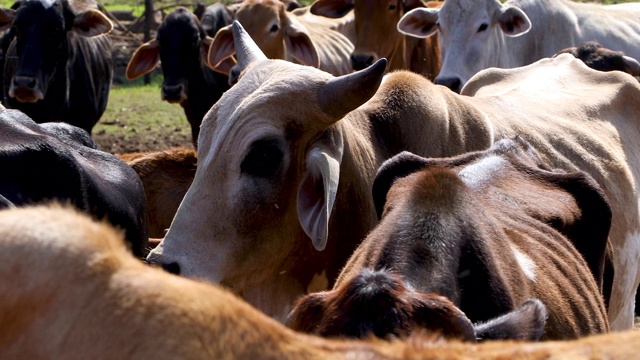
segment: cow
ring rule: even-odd
[[[356,35],[355,48],[351,56],[351,63],[354,70],[360,70],[369,66],[380,58],[387,58],[389,62],[388,71],[403,69],[411,70],[424,75],[432,79],[437,75],[440,69],[440,58],[438,41],[434,38],[420,39],[404,35],[397,31],[397,23],[406,12],[416,8],[426,6],[419,0],[339,0],[318,0],[313,3],[310,10],[314,14],[334,18],[340,18],[353,9],[355,14],[355,29]],[[442,2],[428,2],[427,7],[439,7]]]
[[[527,0],[509,0],[503,4],[497,0],[447,0],[440,9],[419,8],[405,14],[398,24],[398,29],[405,34],[424,38],[433,35],[437,32],[441,47],[442,67],[434,82],[448,87],[458,93],[464,84],[477,72],[490,67],[511,68],[526,65],[545,57],[549,57],[562,49],[589,41],[597,41],[607,48],[623,52],[632,58],[640,58],[640,50],[636,45],[640,40],[640,26],[637,21],[640,16],[640,4],[634,3],[607,5],[581,3],[568,0],[531,1]]]
[[[412,310],[414,301],[407,301],[423,294],[436,293],[450,299],[473,322],[483,322],[514,309],[521,303],[535,296],[546,306],[548,316],[542,339],[570,339],[609,331],[601,287],[612,210],[598,184],[584,172],[552,171],[526,141],[517,138],[499,140],[490,149],[443,159],[426,159],[407,152],[401,153],[386,161],[379,170],[373,185],[373,198],[381,221],[357,248],[340,275],[333,290],[308,295],[297,302],[289,320],[297,329],[300,317],[307,324],[318,324],[310,332],[321,335],[349,333],[353,329],[366,329],[378,336],[406,334],[408,325],[425,317],[420,310]],[[371,296],[376,277],[369,281],[362,281],[363,273],[372,272],[390,272],[407,285],[405,290],[386,291],[380,290]],[[364,312],[378,315],[381,319],[372,324],[371,316],[360,316]],[[369,335],[363,331],[354,335],[361,337]]]
[[[311,21],[307,18],[314,15],[297,16],[293,13],[286,11],[285,6],[280,0],[246,0],[239,4],[234,18],[245,26],[264,54],[271,59],[284,59],[315,67],[336,75],[348,74],[352,71],[348,58],[353,50],[353,45],[346,36],[322,22]],[[227,26],[219,31],[215,36],[208,55],[208,63],[210,67],[229,74],[231,83],[235,83],[238,74],[232,69],[230,74],[225,64],[235,52],[234,43],[231,27]]]
[[[65,122],[83,129],[89,133],[105,111],[113,76],[113,65],[110,39],[104,35],[110,32],[113,26],[108,18],[98,10],[96,4],[90,1],[80,2],[61,0],[27,0],[20,3],[17,10],[0,8],[0,29],[11,27],[11,41],[5,55],[3,74],[4,103],[7,107],[19,109],[37,122]]]
[[[0,211],[0,320],[0,357],[4,359],[128,359],[132,358],[181,359],[223,358],[230,359],[446,359],[499,359],[512,358],[547,359],[556,357],[576,359],[591,359],[598,356],[610,359],[628,359],[636,356],[640,330],[589,337],[574,341],[531,343],[507,341],[498,341],[479,344],[443,340],[436,334],[416,334],[408,341],[361,341],[326,339],[295,332],[274,321],[222,288],[209,284],[175,276],[144,265],[127,252],[120,233],[104,223],[89,219],[86,215],[60,206],[48,205],[5,210]]]
[[[193,146],[197,146],[197,141],[200,125],[205,114],[211,107],[229,87],[227,76],[212,70],[206,65],[206,56],[213,37],[219,29],[233,21],[231,11],[221,4],[213,4],[206,8],[200,22],[191,11],[183,7],[178,7],[165,18],[159,27],[156,38],[138,47],[132,56],[127,66],[126,73],[127,78],[131,80],[135,79],[154,70],[157,64],[161,61],[164,78],[161,93],[162,99],[171,103],[179,103],[184,111],[191,128]]]
[[[404,150],[426,157],[446,157],[488,148],[495,140],[520,135],[539,151],[542,158],[554,168],[586,171],[603,189],[613,209],[611,236],[615,271],[608,319],[631,326],[637,269],[639,220],[638,215],[638,177],[640,125],[631,121],[640,110],[640,86],[634,78],[621,72],[599,73],[568,54],[513,70],[492,69],[475,78],[462,97],[412,72],[393,72],[382,81],[385,69],[384,59],[364,70],[339,77],[308,67],[266,58],[238,23],[234,23],[235,38],[241,78],[212,108],[202,123],[196,174],[164,240],[146,258],[188,277],[201,278],[230,287],[253,305],[283,321],[296,298],[308,292],[324,290],[333,285],[344,263],[378,221],[369,190],[381,162]]]
[[[193,180],[197,164],[197,154],[194,150],[183,148],[173,148],[173,149],[136,153],[117,154],[117,156],[133,168],[141,179],[144,189],[146,200],[148,216],[148,234],[150,238],[163,238],[181,202]]]
[[[0,164],[3,170],[0,176],[0,194],[12,204],[19,206],[55,200],[69,203],[99,219],[105,218],[112,224],[121,228],[124,232],[134,255],[142,257],[147,246],[147,217],[144,191],[141,181],[133,169],[113,155],[99,150],[87,132],[77,127],[64,123],[50,123],[38,124],[19,110],[0,110],[0,132],[2,140],[0,147]]]
[[[608,49],[596,42],[591,41],[577,46],[564,49],[557,52],[554,56],[564,53],[569,53],[581,60],[589,67],[601,71],[614,71],[614,70],[626,72],[633,76],[640,76],[640,63],[635,59],[625,55],[621,52]]]

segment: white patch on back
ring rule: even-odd
[[[528,278],[532,281],[535,281],[536,276],[535,271],[537,267],[533,260],[512,245],[511,247],[517,261],[525,275]]]
[[[471,187],[481,187],[487,184],[497,177],[499,173],[505,166],[507,162],[504,158],[497,156],[489,156],[464,168],[458,174],[462,181]]]

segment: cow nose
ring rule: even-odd
[[[446,78],[436,77],[435,81],[435,84],[442,85],[447,87],[453,91],[457,93],[459,93],[461,89],[461,82],[459,78],[455,77]]]
[[[36,85],[36,79],[32,77],[28,76],[15,76],[13,80],[14,84],[15,87],[20,88],[25,88],[31,90],[35,89]]]
[[[351,60],[353,69],[357,71],[357,70],[361,70],[373,64],[375,60],[376,60],[374,55],[370,54],[359,54],[353,53],[351,56]]]
[[[183,95],[183,93],[184,87],[180,84],[178,85],[166,85],[162,87],[162,97],[169,102],[182,100],[181,99]]]
[[[164,263],[161,265],[164,270],[172,274],[179,275],[180,275],[180,268],[179,264],[175,262],[170,262],[172,263]]]

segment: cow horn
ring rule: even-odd
[[[321,110],[333,119],[338,120],[370,99],[375,94],[379,87],[386,69],[387,61],[385,58],[380,58],[377,62],[365,69],[349,74],[334,78],[330,80],[322,86],[318,92],[318,101]]]
[[[237,20],[232,23],[232,29],[234,40],[234,46],[235,46],[238,63],[235,68],[240,72],[244,70],[251,62],[262,60],[266,60],[267,58],[250,36]]]

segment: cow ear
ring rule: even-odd
[[[551,219],[550,225],[566,236],[584,258],[599,286],[602,286],[603,275],[608,239],[612,216],[611,208],[604,192],[595,180],[584,172],[569,173],[545,172],[550,182],[558,185],[573,196],[581,213],[569,223],[560,219]]]
[[[15,10],[2,7],[0,7],[0,31],[6,30],[6,29],[12,25],[15,14]]]
[[[623,56],[623,59],[625,71],[633,76],[640,76],[640,63],[635,59],[631,57],[627,56]]]
[[[235,60],[232,55],[228,57],[219,62],[215,68],[212,68],[209,63],[209,56],[213,42],[213,38],[206,36],[201,43],[200,49],[200,53],[201,61],[213,70],[221,73],[227,75],[230,73],[232,67],[236,64]]]
[[[318,0],[311,5],[310,12],[315,15],[322,16],[330,18],[341,18],[354,8],[354,0]]]
[[[231,26],[226,26],[218,30],[218,31],[213,39],[209,49],[205,64],[215,71],[228,75],[231,69],[236,64],[232,57],[235,53],[234,39]]]
[[[331,292],[319,292],[306,295],[296,302],[292,310],[285,321],[285,325],[293,330],[310,334],[317,334],[317,329],[321,322],[326,311],[326,301],[327,295]]]
[[[544,333],[544,329],[547,317],[547,311],[545,305],[537,299],[531,299],[526,301],[513,311],[484,323],[475,325],[475,330],[476,336],[479,341],[488,340],[509,340],[536,341],[540,339]]]
[[[426,159],[409,152],[405,151],[384,162],[378,171],[373,183],[372,192],[375,207],[379,219],[381,218],[385,203],[387,194],[393,184],[397,179],[405,177],[425,167],[428,163]]]
[[[306,171],[298,188],[297,201],[297,211],[300,224],[307,235],[311,240],[316,250],[321,251],[325,248],[327,242],[329,221],[337,193],[340,173],[340,167],[343,151],[343,139],[340,132],[327,130],[323,136],[314,142],[307,153],[306,160]]]
[[[126,76],[128,80],[133,80],[154,70],[160,59],[159,53],[160,45],[157,39],[154,39],[140,46],[133,54],[126,68]]]
[[[398,31],[406,35],[407,35],[419,38],[425,38],[434,35],[438,29],[437,22],[438,24],[438,18],[439,8],[417,8],[406,13],[400,20],[397,25]]]
[[[84,12],[78,15],[74,18],[73,31],[84,37],[91,37],[106,34],[112,31],[113,25],[109,19],[100,11],[91,9]]]
[[[319,68],[320,64],[320,60],[316,49],[306,29],[301,25],[288,21],[285,32],[285,40],[287,52],[295,59],[301,63],[301,64],[314,67]]]
[[[529,19],[525,13],[520,9],[516,7],[510,6],[508,7],[503,7],[500,14],[498,16],[498,22],[505,35],[512,37],[519,36],[527,33],[531,28],[531,23]]]

